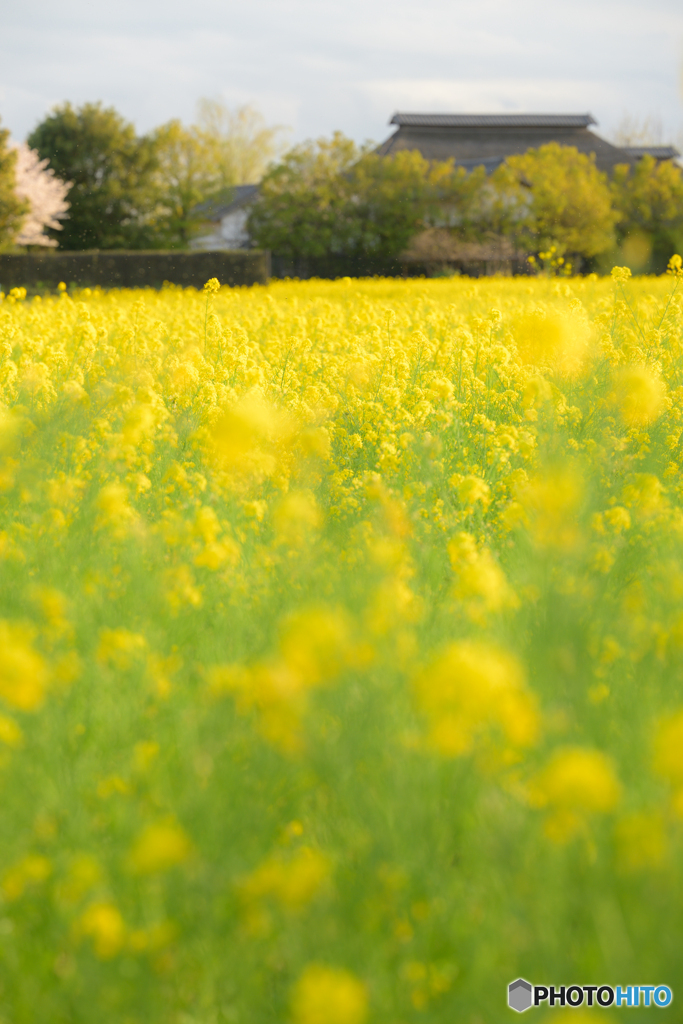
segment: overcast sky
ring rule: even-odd
[[[665,142],[680,136],[683,123],[681,72],[683,65],[683,0],[384,0],[113,0],[29,0],[11,4],[6,0],[0,33],[0,119],[17,139],[23,138],[54,104],[69,99],[75,104],[98,99],[115,106],[143,132],[175,116],[191,122],[199,96],[219,96],[233,106],[252,102],[272,122],[290,126],[292,141],[340,130],[360,141],[368,138],[380,141],[390,133],[386,123],[396,110],[428,112],[592,112],[599,122],[598,131],[609,137],[625,114],[661,119]]]

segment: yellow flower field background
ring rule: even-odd
[[[680,257],[663,278],[633,278],[617,267],[610,278],[281,281],[250,289],[87,291],[33,299],[17,288],[0,305],[0,1022],[115,1024],[391,1024],[500,1021],[508,982],[521,975],[539,983],[675,984],[680,972],[683,842],[683,294]]]

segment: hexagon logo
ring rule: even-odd
[[[532,985],[526,980],[520,978],[508,985],[508,1006],[518,1012],[524,1012],[532,1006]]]

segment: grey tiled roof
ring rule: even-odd
[[[463,128],[482,128],[489,127],[496,128],[509,127],[532,128],[584,128],[597,123],[591,114],[439,114],[405,113],[397,112],[388,123],[408,127]]]
[[[228,213],[243,206],[256,196],[260,186],[254,184],[248,184],[235,186],[218,195],[199,204],[193,208],[193,214],[202,216],[207,221],[215,221],[219,220]]]
[[[630,156],[637,158],[647,155],[651,155],[658,160],[674,159],[682,155],[674,146],[651,146],[623,146],[619,147]]]

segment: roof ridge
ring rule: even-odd
[[[452,113],[424,113],[396,112],[388,123],[409,127],[557,127],[587,127],[598,123],[590,113],[578,114],[524,114],[518,113],[474,114]]]

